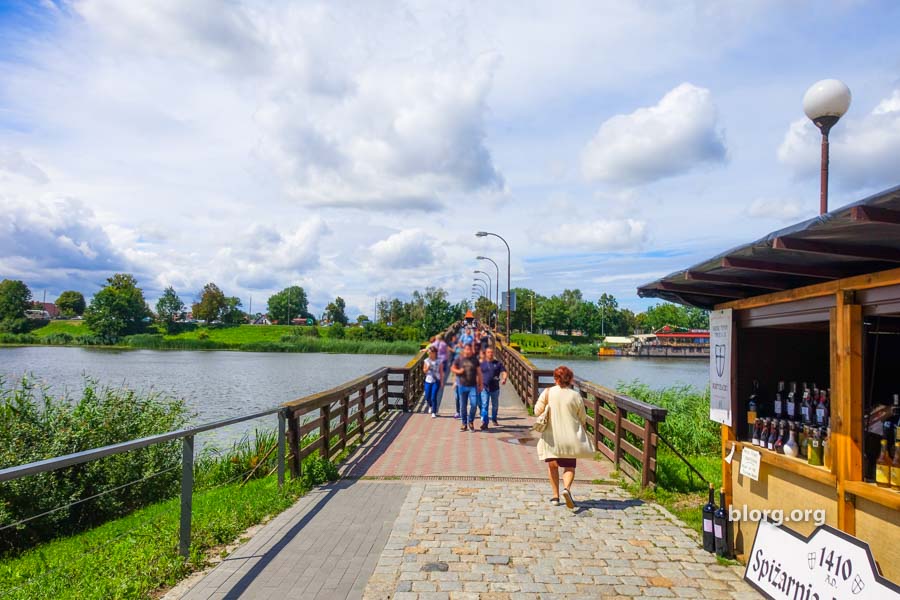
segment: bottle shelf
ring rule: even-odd
[[[845,491],[854,495],[868,500],[891,509],[900,511],[900,491],[887,488],[880,487],[873,483],[862,482],[846,481],[844,484]]]
[[[750,442],[739,441],[735,443],[742,452],[745,447],[760,452],[762,462],[829,486],[835,487],[837,483],[836,476],[829,470],[824,467],[816,466],[808,464],[806,459],[791,457],[754,445]]]

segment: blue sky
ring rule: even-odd
[[[92,294],[112,271],[134,272],[152,300],[169,284],[189,300],[209,281],[255,305],[284,285],[303,284],[318,311],[336,294],[345,297],[351,310],[369,311],[376,296],[401,295],[435,284],[467,299],[478,254],[492,256],[505,269],[505,248],[495,239],[473,237],[479,228],[501,233],[512,246],[512,282],[548,294],[578,286],[589,299],[610,292],[634,310],[649,304],[635,295],[637,285],[817,213],[818,138],[801,111],[801,97],[811,83],[830,76],[844,80],[853,92],[852,108],[832,132],[832,208],[900,183],[900,2],[813,2],[463,2],[267,2],[62,0],[55,2],[0,2],[0,277],[23,278],[39,296],[73,288]]]

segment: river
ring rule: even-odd
[[[0,347],[0,375],[8,380],[17,380],[26,372],[50,386],[52,395],[79,394],[86,375],[102,385],[118,386],[125,385],[138,390],[151,390],[183,399],[194,414],[193,423],[203,423],[271,408],[283,402],[325,390],[384,366],[403,366],[411,357],[392,355],[354,355],[303,353],[265,353],[214,351],[113,350],[72,347]],[[708,380],[708,362],[703,360],[614,357],[594,360],[532,359],[537,367],[553,369],[560,364],[569,364],[578,375],[612,388],[620,381],[639,380],[653,387],[664,387],[683,382],[704,389]],[[259,421],[232,426],[212,436],[217,442],[229,442],[258,426],[273,427],[276,419],[272,417]]]

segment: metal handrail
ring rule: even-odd
[[[279,407],[247,415],[222,420],[197,426],[138,439],[43,460],[7,468],[0,470],[0,482],[12,480],[29,475],[52,471],[64,467],[75,465],[168,441],[193,436],[200,433],[277,413],[283,409]]]

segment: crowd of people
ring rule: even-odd
[[[455,418],[461,420],[460,431],[475,431],[475,416],[480,413],[480,430],[487,430],[491,425],[498,426],[500,388],[507,383],[508,375],[505,366],[495,355],[495,340],[489,331],[469,326],[458,335],[436,336],[432,338],[424,365],[425,375],[425,398],[432,418],[438,418],[444,386],[452,383],[455,389],[456,409]],[[552,496],[549,502],[558,506],[563,501],[570,510],[578,510],[571,489],[574,483],[577,458],[592,458],[596,450],[587,434],[587,414],[581,395],[573,389],[574,374],[567,366],[559,366],[553,373],[555,385],[542,391],[535,405],[534,416],[544,418],[546,425],[537,431],[541,432],[537,447],[538,458],[546,463]]]
[[[454,417],[461,420],[460,431],[474,431],[476,413],[480,416],[480,430],[487,430],[491,425],[498,426],[500,387],[506,384],[508,376],[504,365],[495,355],[494,338],[489,332],[469,325],[458,335],[436,336],[432,339],[424,365],[425,375],[425,398],[432,418],[438,418],[444,386],[453,383],[456,402],[456,411]]]

